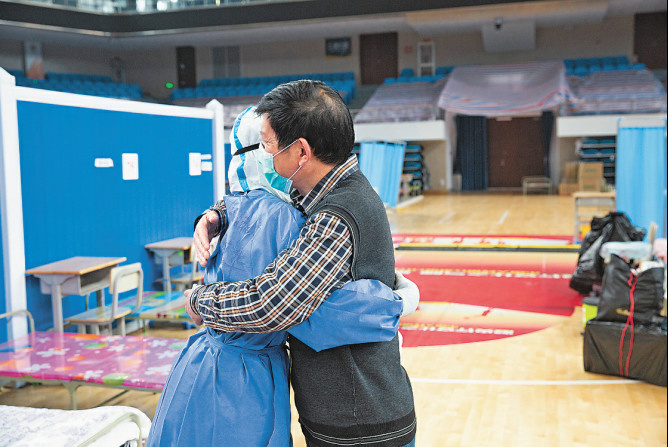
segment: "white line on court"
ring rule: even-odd
[[[438,220],[438,224],[441,224],[453,217],[456,213],[454,212],[452,212],[450,213],[444,217],[439,221]]]
[[[509,214],[509,211],[505,211],[500,219],[498,223],[500,224],[504,224],[503,223]]]
[[[642,381],[625,379],[619,380],[538,380],[533,381],[529,380],[484,380],[462,379],[440,379],[418,378],[410,378],[411,383],[455,384],[493,385],[539,386],[574,386],[609,385],[632,384],[639,383],[643,383]]]

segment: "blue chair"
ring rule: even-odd
[[[585,66],[576,66],[576,67],[573,72],[575,76],[587,76],[589,73],[589,69]]]
[[[401,70],[399,78],[409,78],[413,76],[414,76],[414,70],[411,68],[405,68]]]
[[[627,56],[618,56],[614,58],[615,63],[617,66],[622,65],[628,66],[629,65],[629,61]]]

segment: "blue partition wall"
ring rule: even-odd
[[[2,237],[0,237],[0,314],[1,314],[7,311],[5,293],[4,270],[4,249]],[[7,335],[7,319],[0,319],[0,343],[6,341]],[[0,213],[0,219],[2,219],[2,215]]]
[[[403,169],[403,165],[406,143],[366,142],[362,142],[360,148],[359,165],[362,172],[376,190],[385,205],[393,207],[397,205],[401,176]]]
[[[26,263],[26,269],[75,256],[125,256],[128,263],[141,262],[145,273],[144,286],[146,290],[156,290],[154,281],[161,271],[145,248],[145,244],[171,238],[192,235],[194,217],[213,203],[213,180],[211,171],[203,171],[201,175],[189,176],[189,152],[212,154],[212,121],[208,119],[188,118],[112,111],[18,101],[18,114]],[[28,308],[35,317],[37,330],[44,330],[53,326],[50,296],[41,294],[37,278],[26,275]],[[135,180],[122,180],[122,153],[138,153],[139,178]],[[84,298],[71,296],[63,300],[64,318],[84,310]],[[95,159],[111,159],[114,167],[95,167]]]
[[[620,127],[617,138],[616,169],[617,209],[627,214],[633,225],[649,230],[652,221],[658,225],[657,237],[666,237],[666,184],[667,180],[666,167],[666,126],[655,127]]]

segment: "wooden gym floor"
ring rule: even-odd
[[[576,307],[572,315],[563,317],[557,325],[523,335],[485,342],[404,348],[402,361],[412,381],[418,419],[417,445],[422,447],[459,446],[606,446],[667,446],[667,396],[665,388],[615,377],[584,372],[582,364],[582,317],[580,308]],[[394,233],[500,235],[571,235],[573,228],[573,206],[571,197],[531,195],[490,194],[486,195],[451,194],[447,195],[427,195],[423,200],[408,207],[387,212]],[[69,404],[68,393],[60,386],[28,386],[21,389],[1,388],[0,404],[67,409]],[[129,392],[110,404],[135,406],[152,418],[159,396],[144,392]],[[114,395],[117,391],[82,386],[77,392],[80,408],[89,408]],[[166,326],[149,331],[148,335],[178,338],[185,338],[194,332]],[[305,444],[294,411],[292,429],[295,447],[303,447]]]

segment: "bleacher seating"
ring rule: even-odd
[[[574,76],[585,76],[598,71],[634,70],[646,69],[645,64],[631,64],[627,56],[616,56],[614,57],[565,59],[564,64],[566,68],[567,75]]]
[[[305,79],[321,80],[337,90],[341,95],[346,103],[354,98],[356,91],[354,76],[353,72],[344,72],[340,73],[321,73],[258,77],[204,79],[194,88],[175,89],[170,96],[171,101],[184,98],[212,98],[263,95],[278,85],[294,80]]]
[[[169,97],[172,104],[188,106],[202,107],[213,99],[217,99],[225,105],[224,112],[224,122],[226,126],[231,126],[236,116],[248,107],[257,103],[263,95],[282,83],[303,79],[319,80],[327,84],[339,92],[345,103],[349,104],[356,94],[356,86],[353,72],[342,72],[338,73],[319,73],[258,77],[205,79],[199,82],[198,86],[194,88],[175,89]]]
[[[454,70],[455,66],[440,66],[436,68],[435,75],[446,76],[448,75]]]
[[[635,69],[604,71],[595,71],[584,77],[574,76],[567,77],[574,98],[561,108],[561,115],[608,114],[613,114],[666,112],[666,91],[662,84],[648,69]]]
[[[223,122],[225,127],[231,128],[237,116],[247,108],[258,103],[263,95],[245,95],[243,96],[217,97],[187,97],[174,99],[170,102],[175,105],[194,107],[204,107],[207,103],[213,99],[217,99],[224,104],[223,113]]]
[[[138,84],[116,83],[108,76],[86,74],[64,73],[46,73],[45,79],[35,79],[27,78],[22,70],[6,70],[15,77],[17,86],[30,87],[56,91],[115,98],[140,99],[144,96],[141,88]]]
[[[440,115],[440,110],[436,104],[447,79],[441,75],[422,77],[408,76],[396,78],[387,78],[383,84],[378,88],[356,116],[355,123],[410,121],[425,121],[438,119]]]

